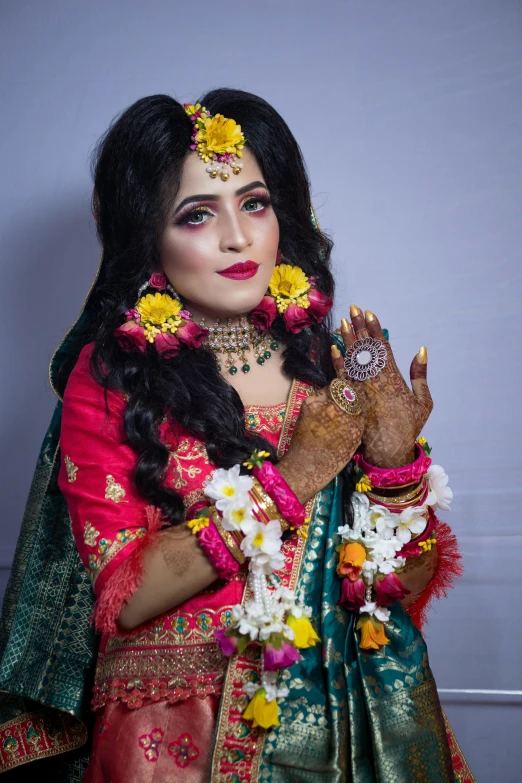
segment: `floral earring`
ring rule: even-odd
[[[136,351],[145,353],[148,343],[154,346],[159,354],[164,358],[171,358],[179,354],[182,342],[190,348],[199,348],[209,332],[193,322],[191,313],[183,308],[179,296],[162,273],[154,273],[149,280],[138,289],[138,301],[134,307],[126,312],[126,322],[114,331],[114,335],[122,349],[129,352]],[[156,292],[142,295],[148,289],[152,289]]]

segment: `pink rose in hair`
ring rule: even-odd
[[[122,349],[128,352],[138,351],[141,352],[145,352],[147,343],[143,328],[137,324],[134,320],[129,320],[116,329],[113,333],[119,344]]]
[[[226,634],[226,629],[216,629],[214,632],[218,645],[225,656],[230,656],[234,654],[237,650],[238,646],[238,638],[235,636],[230,636]]]
[[[320,291],[312,287],[307,293],[310,304],[307,312],[314,317],[317,322],[321,323],[327,313],[331,310],[333,302],[332,298],[326,295]]]
[[[354,581],[346,578],[342,580],[341,595],[338,603],[347,609],[353,611],[358,611],[365,603],[365,585],[362,577]]]
[[[141,319],[141,315],[140,314],[136,309],[133,308],[127,311],[126,311],[125,315],[127,319],[132,319],[138,323],[139,323]]]
[[[262,331],[268,331],[270,328],[277,314],[276,304],[274,298],[271,296],[266,295],[251,313],[251,319],[254,326]]]
[[[274,671],[292,666],[296,661],[300,660],[301,656],[299,650],[291,644],[281,639],[281,645],[279,648],[269,642],[265,645],[264,650],[263,664],[266,671]]]
[[[154,345],[158,353],[165,359],[172,358],[178,355],[180,348],[180,342],[176,336],[168,333],[161,333],[154,338]]]
[[[177,328],[176,335],[178,339],[186,344],[191,348],[199,348],[206,337],[208,333],[208,330],[196,324],[192,321],[187,321]]]
[[[302,308],[294,304],[290,304],[283,315],[286,327],[292,334],[296,334],[302,331],[306,327],[311,326],[313,322],[309,314],[307,309]]]
[[[165,275],[161,273],[153,273],[149,280],[149,286],[157,289],[162,290],[166,288],[167,282]]]
[[[382,606],[390,606],[396,601],[400,601],[411,592],[402,583],[395,573],[391,572],[385,576],[382,580],[376,580],[375,585],[376,596],[378,604]]]
[[[179,317],[185,320],[192,320],[192,314],[187,310],[184,309],[179,312]]]

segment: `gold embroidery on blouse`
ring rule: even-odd
[[[113,476],[109,474],[106,478],[106,482],[105,499],[112,500],[116,503],[118,503],[122,501],[126,494],[125,491],[121,485],[115,482],[115,480]]]
[[[76,480],[78,469],[67,455],[64,456],[64,461],[67,474],[68,482],[72,483]]]
[[[96,546],[97,540],[100,534],[88,520],[85,524],[84,535],[84,541],[87,546],[94,547]]]
[[[183,476],[183,472],[192,480],[198,475],[202,473],[202,469],[192,464],[185,466],[183,462],[203,459],[205,464],[210,464],[206,447],[204,443],[196,441],[191,446],[188,438],[184,438],[175,451],[170,451],[169,456],[169,467],[171,460],[174,460],[176,473],[172,479],[173,484],[176,491],[188,485],[187,481]]]

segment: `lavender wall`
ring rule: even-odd
[[[522,53],[520,0],[322,0],[269,0],[256,4],[201,0],[197,3],[38,0],[0,2],[1,189],[0,196],[2,332],[2,527],[0,575],[5,584],[39,445],[55,403],[46,378],[50,354],[81,306],[98,263],[99,252],[89,208],[88,152],[115,114],[143,95],[166,92],[186,101],[214,86],[237,86],[262,95],[279,109],[297,136],[309,166],[315,202],[322,226],[334,235],[338,317],[346,315],[350,301],[374,310],[391,332],[393,346],[404,371],[421,343],[430,349],[429,377],[436,406],[425,433],[434,446],[434,458],[445,466],[455,492],[454,510],[448,518],[460,538],[467,570],[457,589],[432,612],[428,633],[433,668],[441,689],[473,689],[498,693],[442,694],[446,709],[480,783],[520,781],[522,688],[520,658],[522,649],[520,391],[520,312]]]

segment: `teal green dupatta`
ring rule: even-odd
[[[303,659],[282,675],[290,693],[281,705],[280,726],[268,732],[264,746],[259,778],[264,783],[305,783],[315,781],[331,783],[451,783],[455,780],[444,720],[422,636],[398,603],[394,605],[390,625],[385,629],[391,643],[379,651],[365,652],[359,648],[355,630],[356,616],[337,606],[341,583],[335,571],[338,559],[336,531],[342,523],[340,480],[337,479],[319,494],[304,555],[297,589],[302,591],[306,603],[313,608],[312,620],[324,643],[303,651]]]

